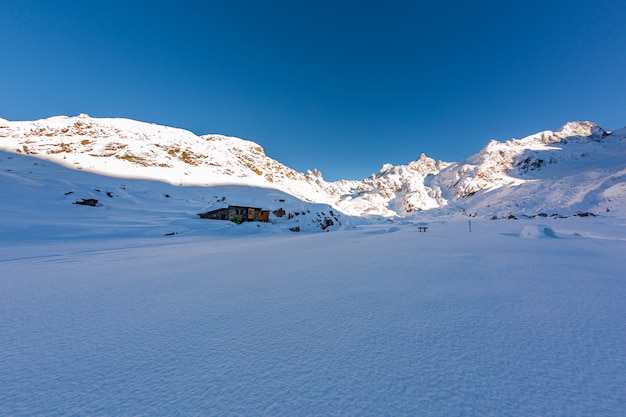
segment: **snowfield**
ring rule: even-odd
[[[625,133],[613,142],[597,142],[605,152],[587,157],[593,169],[570,175],[565,185],[553,192],[539,186],[516,192],[516,185],[480,191],[438,211],[413,212],[407,217],[352,217],[327,204],[306,201],[278,189],[226,184],[207,186],[176,186],[171,183],[100,175],[26,155],[0,151],[0,416],[592,416],[626,416],[626,215],[623,152],[615,154],[604,169],[601,156],[623,148]],[[198,218],[198,214],[224,204],[244,203],[272,211],[269,222],[236,223]],[[557,165],[543,156],[515,165],[534,176],[538,165],[558,184]],[[442,180],[457,181],[455,166],[437,167],[421,157],[419,181],[430,178],[429,170],[447,170]],[[382,189],[378,182],[403,178],[409,168],[390,168],[371,182],[373,189]],[[560,209],[569,192],[587,196],[575,205]],[[465,173],[468,187],[477,185],[469,175],[480,169],[469,167]],[[75,204],[87,200],[97,200],[94,206]],[[506,220],[510,212],[520,220]]]
[[[418,233],[415,225],[366,225],[335,233],[232,236],[217,232],[188,237],[70,239],[35,243],[3,241],[0,257],[0,335],[0,414],[13,416],[122,415],[274,415],[583,416],[620,416],[625,412],[626,360],[626,282],[623,255],[626,251],[626,221],[605,218],[550,220],[554,235],[519,236],[529,228],[543,229],[536,220],[472,222],[472,233],[465,222],[431,222],[427,233]]]

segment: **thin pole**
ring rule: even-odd
[[[471,218],[469,221],[469,231],[471,234],[472,229],[471,231]]]

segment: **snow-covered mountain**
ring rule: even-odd
[[[84,114],[76,117],[57,117],[31,122],[8,122],[0,119],[0,147],[6,150],[35,156],[76,168],[114,176],[159,180],[177,185],[209,185],[232,184],[278,188],[309,201],[320,200],[321,189],[316,180],[319,175],[314,172],[303,174],[295,171],[266,156],[262,147],[255,143],[237,138],[218,135],[197,136],[186,130],[124,119],[92,118]]]
[[[591,122],[570,122],[556,132],[546,131],[520,139],[513,139],[505,142],[491,141],[479,152],[442,170],[433,181],[434,186],[443,190],[443,196],[454,209],[486,216],[533,215],[548,212],[559,215],[566,215],[578,212],[604,212],[611,209],[622,210],[626,201],[626,128],[610,133]]]
[[[556,131],[544,131],[528,137],[500,142],[493,140],[477,153],[457,163],[436,161],[424,155],[405,165],[383,165],[380,171],[361,181],[325,181],[320,171],[298,172],[265,155],[263,148],[254,142],[218,135],[197,136],[189,131],[124,119],[93,118],[86,115],[74,117],[61,116],[37,121],[7,121],[0,118],[0,149],[48,160],[73,168],[109,176],[163,181],[173,185],[204,186],[242,185],[278,190],[308,203],[327,204],[348,215],[416,216],[463,215],[494,217],[544,214],[567,215],[579,212],[621,210],[626,204],[626,129],[609,132],[590,122],[571,122]]]

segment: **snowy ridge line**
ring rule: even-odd
[[[626,204],[626,128],[610,132],[591,122],[569,122],[556,131],[544,131],[524,138],[505,141],[489,141],[483,149],[459,162],[436,161],[423,154],[406,165],[384,164],[380,171],[360,181],[346,180],[327,182],[318,170],[298,172],[267,156],[261,146],[251,141],[220,135],[196,135],[186,130],[125,119],[93,118],[83,114],[75,117],[59,116],[37,121],[8,121],[0,118],[0,149],[53,161],[76,169],[110,176],[156,180],[179,186],[206,186],[243,185],[282,191],[308,203],[325,204],[350,216],[420,217],[445,216],[477,216],[485,218],[530,215],[550,211],[564,216],[580,212],[602,212],[621,211]]]

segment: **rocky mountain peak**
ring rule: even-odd
[[[595,123],[587,121],[577,121],[575,122],[569,122],[562,126],[559,130],[555,132],[556,135],[564,139],[574,140],[575,139],[583,139],[598,140],[607,135],[607,132]]]

